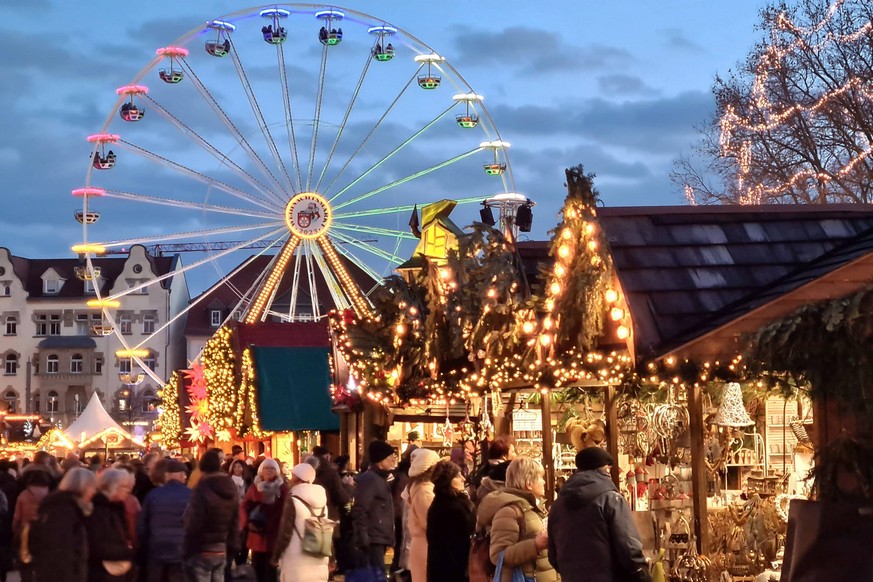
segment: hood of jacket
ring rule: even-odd
[[[535,507],[535,499],[532,493],[511,488],[504,487],[485,496],[480,503],[477,512],[477,522],[480,528],[488,526],[492,523],[495,514],[502,508],[512,504],[520,504]]]
[[[319,509],[325,506],[327,502],[327,498],[325,489],[319,485],[307,483],[300,483],[291,488],[291,495],[298,497],[311,507],[317,513]]]
[[[54,491],[41,500],[39,507],[40,511],[49,511],[53,506],[66,505],[74,505],[84,516],[90,516],[93,510],[93,503],[84,501],[81,497],[70,491]]]
[[[559,492],[559,498],[563,498],[569,507],[581,507],[591,502],[607,491],[619,491],[609,476],[599,470],[587,470],[578,472],[571,476]]]
[[[214,496],[226,501],[238,496],[238,489],[236,485],[228,475],[221,473],[210,473],[203,475],[197,486],[202,488],[207,497]]]

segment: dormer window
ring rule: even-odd
[[[219,309],[211,309],[210,312],[210,318],[212,327],[220,327],[222,322],[222,311]]]
[[[53,295],[57,294],[60,290],[60,281],[57,279],[48,278],[43,280],[43,293],[47,295]]]

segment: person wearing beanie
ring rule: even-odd
[[[614,462],[612,456],[601,447],[588,447],[579,451],[576,456],[577,471],[560,490],[558,497],[551,509],[548,522],[548,556],[551,563],[561,576],[562,582],[649,582],[651,578],[643,551],[641,538],[632,519],[630,508],[610,477],[610,469]]]
[[[200,458],[201,477],[192,491],[190,499],[182,518],[185,532],[182,547],[184,568],[192,579],[207,580],[223,577],[226,565],[226,555],[236,555],[240,548],[239,538],[240,502],[237,488],[230,476],[221,471],[222,459],[217,450],[209,450]]]
[[[146,581],[178,580],[183,578],[181,547],[185,531],[179,516],[184,514],[193,491],[184,485],[187,477],[185,464],[172,459],[158,461],[163,464],[164,484],[152,490],[146,495],[137,523],[137,538],[140,542]]]
[[[352,511],[354,545],[360,555],[360,561],[365,562],[368,567],[379,570],[385,576],[385,556],[387,547],[394,545],[394,507],[389,477],[393,477],[391,472],[397,465],[396,449],[386,442],[377,440],[370,443],[368,448],[369,468],[356,478],[355,501]]]
[[[427,519],[428,511],[434,498],[434,485],[431,479],[433,468],[441,458],[435,451],[419,448],[412,454],[409,472],[409,482],[403,494],[405,517],[405,531],[409,534],[408,555],[405,563],[411,573],[411,577],[414,582],[427,582],[427,557],[428,553],[427,532]],[[402,556],[401,557],[401,566],[405,564]]]
[[[285,505],[288,487],[281,475],[278,463],[273,458],[265,458],[260,464],[253,484],[247,491],[240,510],[241,528],[247,531],[246,546],[251,551],[253,568],[257,582],[275,582],[278,578],[277,568],[270,562],[276,545],[283,509]]]
[[[312,516],[326,516],[327,494],[323,487],[315,483],[317,471],[311,464],[303,462],[293,467],[290,485],[290,493],[286,500],[272,557],[272,563],[279,567],[281,582],[304,582],[327,581],[329,577],[329,558],[311,555],[303,551],[302,542],[299,533],[305,531],[305,522]]]

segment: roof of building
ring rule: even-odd
[[[212,325],[210,310],[221,309],[223,319],[236,306],[243,294],[249,291],[273,259],[273,255],[258,255],[245,260],[227,275],[199,296],[192,299],[191,303],[195,305],[188,313],[185,331],[186,336],[210,336],[218,329]],[[300,255],[296,256],[289,262],[279,283],[273,304],[272,311],[288,311],[295,267]],[[314,272],[316,293],[318,300],[319,313],[324,314],[336,308],[334,301],[327,284],[319,269],[315,268]],[[352,278],[366,296],[379,283],[341,254],[340,259]],[[298,284],[298,296],[297,300],[298,312],[312,311],[311,304],[311,296],[305,263],[301,267],[301,274]],[[322,330],[327,328],[326,318],[318,322]]]
[[[84,281],[78,278],[74,269],[85,265],[84,260],[76,258],[58,258],[32,259],[15,256],[10,256],[15,273],[22,282],[31,299],[45,298],[50,299],[83,297],[87,295],[84,290]],[[96,258],[92,260],[93,267],[100,268],[101,291],[112,289],[116,279],[122,272],[128,257],[123,255],[118,257]],[[179,255],[169,256],[157,256],[147,255],[153,271],[159,276],[172,272],[176,267]],[[55,294],[44,294],[42,275],[49,269],[53,269],[65,282]],[[167,278],[160,283],[166,289],[171,284],[172,278]]]
[[[94,339],[89,336],[50,336],[40,341],[38,345],[38,349],[96,349],[97,345]]]
[[[873,281],[870,271],[858,263],[873,252],[873,205],[783,206],[752,206],[612,207],[598,209],[599,219],[609,241],[616,271],[632,313],[637,354],[652,356],[665,354],[803,290],[802,297],[771,311],[769,317],[785,316],[799,305],[796,301],[842,296]],[[529,274],[538,262],[548,262],[549,243],[529,242],[518,245]],[[838,271],[842,273],[839,287],[834,280]],[[843,269],[856,265],[851,276]],[[819,285],[813,294],[810,285]],[[759,317],[757,325],[767,323]]]

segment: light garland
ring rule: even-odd
[[[157,424],[161,431],[161,440],[165,448],[172,449],[178,449],[181,445],[182,430],[181,423],[181,411],[179,405],[179,391],[181,379],[179,371],[173,371],[167,383],[158,391],[158,396],[161,400],[161,404]]]
[[[207,395],[201,402],[208,402],[208,406],[203,406],[202,417],[213,430],[216,439],[224,441],[230,440],[230,434],[236,406],[237,390],[240,384],[236,366],[236,356],[233,345],[234,333],[231,327],[223,326],[217,330],[207,342],[201,354],[202,367]]]

